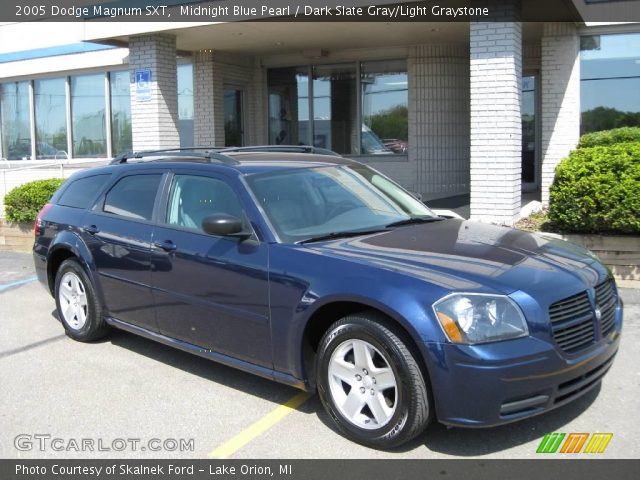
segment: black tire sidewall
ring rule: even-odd
[[[359,443],[374,446],[386,447],[388,443],[395,443],[396,437],[401,436],[405,426],[411,414],[411,404],[406,400],[411,398],[411,379],[402,354],[393,343],[386,340],[381,331],[376,331],[376,328],[359,322],[357,318],[347,318],[345,322],[329,330],[321,342],[319,350],[319,360],[317,368],[317,382],[319,395],[328,412],[343,433]],[[332,354],[339,345],[350,339],[358,339],[366,341],[379,350],[386,358],[394,373],[398,385],[396,402],[397,406],[392,419],[385,425],[377,429],[367,430],[354,425],[342,415],[333,400],[328,382],[328,367]]]
[[[72,338],[78,340],[86,340],[92,337],[100,327],[99,320],[98,304],[93,286],[88,276],[82,267],[76,260],[69,259],[64,261],[58,270],[55,281],[55,300],[59,319],[64,327],[67,335]],[[83,285],[87,301],[87,318],[85,323],[81,329],[75,329],[68,325],[63,316],[59,298],[59,293],[60,283],[65,273],[71,272],[77,275]]]

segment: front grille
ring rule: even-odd
[[[593,309],[586,291],[585,291],[562,300],[551,305],[549,309],[549,313],[552,326],[552,330],[554,338],[559,347],[566,352],[572,353],[582,349],[595,342],[595,331],[593,317]]]
[[[595,287],[596,301],[596,305],[600,308],[601,314],[601,335],[604,337],[613,331],[614,327],[615,314],[616,298],[611,280],[608,280]]]
[[[549,312],[554,340],[564,352],[573,353],[585,348],[594,343],[596,339],[595,334],[594,308],[586,291],[584,291],[550,305]],[[612,280],[609,279],[595,287],[595,302],[601,313],[600,324],[600,330],[602,338],[611,333],[615,325],[615,317],[616,297]]]

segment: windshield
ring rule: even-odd
[[[346,232],[381,230],[390,224],[415,218],[430,218],[437,217],[427,207],[392,181],[375,171],[363,165],[306,168],[250,175],[245,179],[282,241],[293,242]]]

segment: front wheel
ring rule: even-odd
[[[407,442],[423,431],[430,422],[431,412],[428,388],[422,371],[401,332],[385,317],[375,312],[365,312],[345,317],[332,325],[325,334],[319,345],[316,377],[321,401],[340,431],[346,436],[362,444],[378,448],[391,448]]]

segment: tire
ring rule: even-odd
[[[316,379],[320,398],[326,410],[342,434],[359,443],[371,447],[385,449],[396,447],[407,442],[423,432],[431,420],[432,412],[429,388],[422,370],[410,348],[406,336],[390,322],[388,318],[375,311],[367,311],[347,316],[331,325],[320,342],[316,367]]]
[[[88,276],[77,260],[73,259],[67,259],[61,265],[56,274],[55,285],[55,299],[59,318],[65,329],[66,335],[77,341],[88,342],[101,338],[108,333],[109,327],[104,320],[101,304],[96,295],[95,290]]]

